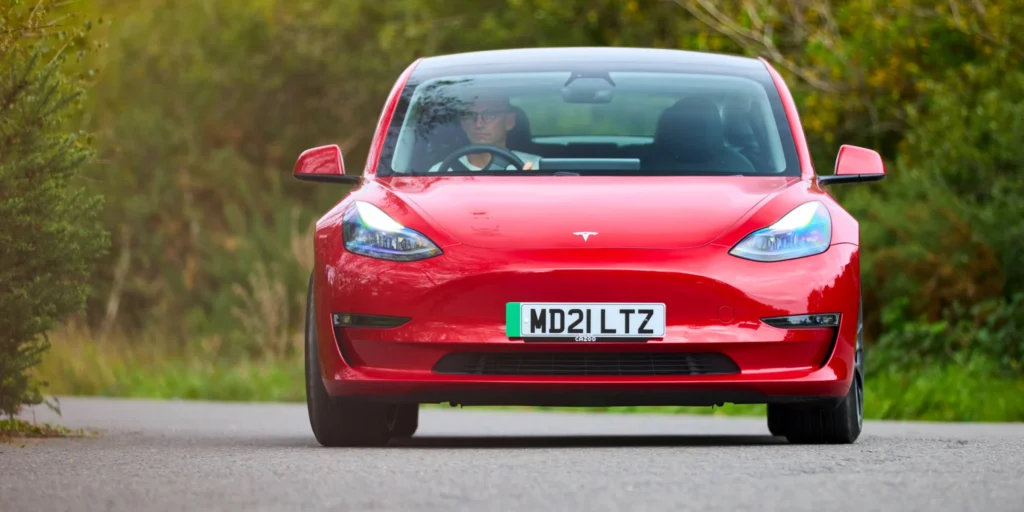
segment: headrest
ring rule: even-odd
[[[733,142],[734,139],[739,140],[745,139],[753,137],[752,120],[752,116],[749,109],[742,105],[734,104],[728,104],[723,107],[722,115],[724,130],[724,135],[727,142]]]
[[[677,160],[689,162],[697,162],[710,160],[716,157],[723,148],[724,138],[724,125],[716,105],[709,100],[702,98],[687,98],[681,100],[663,112],[659,119],[655,135],[654,144],[659,150],[668,152]]]
[[[523,109],[517,106],[511,106],[511,110],[515,113],[515,124],[512,130],[508,132],[506,141],[509,148],[523,150],[529,147],[532,142],[532,137],[529,119]]]

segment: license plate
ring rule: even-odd
[[[657,338],[665,336],[665,305],[661,303],[519,303],[506,304],[506,331],[509,338],[567,338],[582,341],[596,341],[613,338]]]

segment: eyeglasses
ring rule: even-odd
[[[460,115],[463,122],[476,122],[477,119],[481,119],[486,123],[490,123],[496,120],[500,116],[510,112],[507,110],[501,110],[489,109],[481,112],[473,111],[463,111]]]

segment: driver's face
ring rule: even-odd
[[[472,144],[487,144],[505,147],[507,132],[513,128],[515,123],[515,117],[506,104],[499,101],[487,100],[477,100],[468,106],[461,119],[462,127]]]

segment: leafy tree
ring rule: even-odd
[[[100,197],[86,193],[74,182],[91,156],[86,137],[68,128],[83,90],[63,71],[69,54],[84,44],[84,30],[58,32],[56,23],[49,21],[50,7],[39,3],[5,2],[0,8],[0,93],[0,412],[13,415],[24,405],[44,402],[39,384],[29,374],[49,346],[46,334],[56,324],[82,308],[88,291],[91,262],[106,244],[106,234],[95,219]]]
[[[1024,3],[1017,0],[953,0],[938,2],[931,0],[846,0],[839,2],[796,0],[674,0],[680,6],[704,23],[706,28],[733,41],[744,54],[764,56],[789,80],[798,102],[818,173],[830,174],[840,144],[857,144],[877,149],[887,158],[896,159],[907,131],[913,128],[912,112],[926,111],[931,106],[931,91],[947,77],[986,67],[993,69],[1024,58]]]

